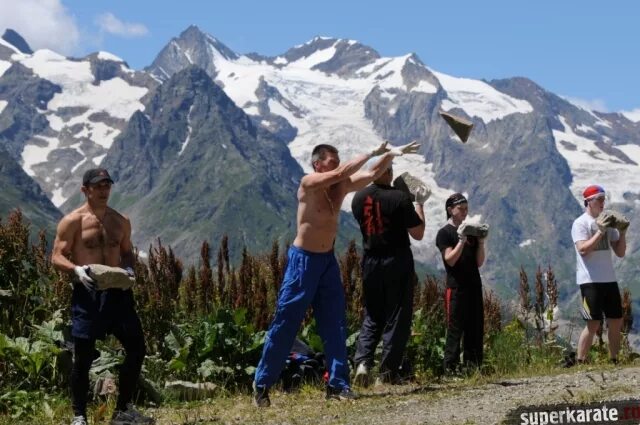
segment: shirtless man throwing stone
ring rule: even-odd
[[[333,251],[333,246],[337,232],[340,207],[347,193],[361,189],[384,173],[395,156],[417,152],[419,144],[415,143],[390,149],[384,143],[370,153],[361,155],[341,165],[337,149],[330,145],[319,145],[313,148],[311,162],[314,172],[303,177],[298,190],[297,235],[288,252],[287,269],[280,289],[276,311],[266,337],[263,353],[255,374],[253,399],[256,406],[265,407],[270,406],[269,389],[278,379],[284,367],[295,337],[309,305],[313,306],[313,311],[324,348],[329,379],[326,391],[326,398],[352,400],[357,398],[350,387],[346,345],[346,309],[339,267]],[[358,171],[368,160],[377,156],[382,156],[370,170]]]

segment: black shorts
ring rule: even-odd
[[[617,282],[611,282],[599,283],[589,283],[581,284],[580,287],[582,297],[581,310],[582,317],[586,320],[601,320],[605,317],[608,319],[615,319],[622,318],[622,306],[620,293]]]
[[[73,288],[71,314],[72,322],[72,336],[85,339],[104,339],[107,334],[113,334],[124,333],[128,335],[139,335],[142,339],[142,329],[140,321],[135,309],[132,290],[110,289],[102,291],[89,291],[81,284],[76,283]]]

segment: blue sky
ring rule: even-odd
[[[193,23],[239,53],[256,52],[266,55],[276,55],[317,35],[355,39],[374,48],[383,56],[396,56],[414,52],[431,68],[455,76],[488,79],[522,76],[530,78],[552,92],[586,104],[597,110],[628,111],[640,108],[640,26],[636,23],[640,13],[640,2],[602,1],[468,1],[464,0],[431,2],[426,0],[365,1],[327,0],[320,2],[288,1],[149,0],[0,0],[0,27],[12,26],[22,33],[34,47],[48,47],[67,54],[82,55],[98,50],[106,50],[123,58],[133,67],[138,69],[150,64],[164,45]]]

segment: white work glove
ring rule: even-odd
[[[431,195],[431,191],[428,186],[424,185],[415,188],[415,192],[413,194],[415,197],[415,202],[420,205],[422,206],[428,199]]]
[[[418,153],[418,151],[420,144],[419,144],[415,141],[408,144],[402,146],[394,147],[389,150],[390,154],[394,156],[401,156],[405,154],[414,154]]]
[[[373,158],[374,157],[379,156],[389,151],[389,149],[387,146],[388,142],[385,141],[377,148],[370,152],[369,156]]]
[[[615,222],[615,219],[611,213],[607,212],[603,212],[597,217],[596,222],[598,228],[602,233],[606,233],[607,232],[607,228],[612,228]]]
[[[89,270],[90,270],[89,266],[74,266],[74,273],[78,278],[78,279],[87,290],[92,291],[96,290],[95,282],[88,274]]]
[[[135,279],[135,273],[133,268],[131,267],[126,267],[124,270],[126,271],[128,275],[131,279]],[[122,288],[123,292],[124,291],[128,289]]]
[[[467,237],[467,236],[465,233],[466,224],[467,223],[463,222],[458,226],[457,232],[459,239],[461,242],[466,243]]]
[[[611,211],[611,215],[613,216],[614,220],[612,227],[616,228],[619,232],[624,233],[626,232],[630,224],[629,219],[625,216],[615,211]]]

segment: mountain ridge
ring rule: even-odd
[[[160,152],[186,155],[198,135],[197,126],[190,127],[188,106],[174,109],[179,119],[152,117],[147,109],[157,88],[168,82],[171,76],[197,65],[243,114],[243,127],[248,134],[249,122],[257,135],[271,133],[272,143],[283,146],[296,163],[297,171],[284,171],[295,180],[310,169],[308,160],[312,146],[319,143],[335,144],[344,160],[375,147],[385,139],[396,145],[418,139],[422,144],[420,156],[398,158],[394,168],[398,174],[408,170],[432,186],[433,195],[426,205],[427,234],[434,234],[444,221],[443,202],[454,190],[469,194],[471,214],[479,214],[492,225],[487,263],[483,271],[485,282],[511,296],[517,292],[517,273],[521,264],[529,269],[551,264],[563,282],[562,295],[564,302],[573,295],[573,251],[569,231],[572,220],[580,213],[580,189],[593,179],[600,179],[610,193],[612,206],[636,218],[640,183],[640,153],[639,124],[621,115],[586,110],[550,92],[524,77],[484,81],[450,76],[431,69],[415,54],[382,58],[374,49],[352,40],[318,37],[274,57],[235,53],[218,40],[193,25],[167,43],[144,73],[131,74],[123,64],[104,53],[92,70],[92,84],[102,84],[134,74],[141,82],[145,75],[154,77],[145,94],[136,98],[140,104],[128,118],[119,119],[111,144],[100,150],[102,160],[124,176],[122,188],[134,194],[154,192],[157,199],[147,206],[159,211],[167,207],[159,199],[169,200],[159,187],[163,186],[174,196],[180,192],[168,177],[175,164],[169,161],[160,182],[152,179],[156,172],[151,170],[135,184],[126,178],[126,172],[136,174],[136,170],[118,170],[118,164],[139,153],[137,143],[157,128],[166,127],[167,136],[156,143],[172,142],[171,149]],[[295,188],[292,184],[282,206],[258,227],[276,228],[289,236],[294,230]],[[474,130],[468,143],[462,145],[437,113],[443,109],[474,122]],[[442,267],[438,251],[428,237],[413,245],[417,260],[432,267]],[[355,236],[348,198],[343,205],[344,234]],[[633,285],[633,265],[628,261],[618,265],[624,284]],[[131,194],[128,201],[115,183],[116,204],[127,208],[137,201]],[[219,225],[237,228],[236,215],[226,215]],[[193,240],[181,243],[179,250],[199,251]],[[216,211],[203,209],[198,220],[221,213],[219,204]],[[207,167],[204,154],[193,160],[193,167]],[[633,234],[629,249],[631,258],[639,253]],[[258,242],[247,229],[242,240],[249,244]],[[69,181],[69,188],[77,187],[78,169]],[[143,218],[142,202],[134,214]],[[156,231],[167,224],[158,217]],[[247,212],[236,202],[234,212]],[[235,190],[250,192],[249,187],[239,186]],[[180,96],[163,100],[169,105]],[[175,233],[169,240],[183,240]],[[28,57],[18,61],[29,65]],[[232,172],[226,178],[239,179]],[[152,235],[148,227],[141,232]]]

